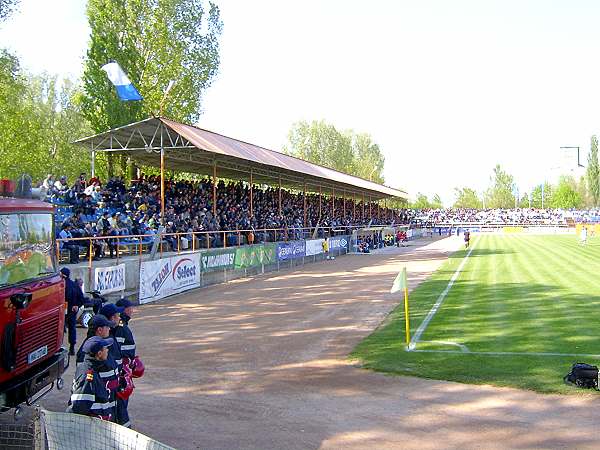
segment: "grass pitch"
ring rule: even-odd
[[[600,237],[589,239],[587,246],[580,246],[576,236],[483,235],[471,240],[474,247],[461,272],[412,352],[405,351],[404,309],[401,303],[391,314],[386,322],[356,347],[351,357],[362,361],[364,367],[384,372],[469,383],[519,387],[543,392],[576,392],[575,388],[565,385],[562,379],[575,361],[600,365]],[[468,252],[462,250],[457,252],[431,277],[409,295],[412,336],[429,312]]]

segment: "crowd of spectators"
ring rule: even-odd
[[[353,227],[391,223],[430,227],[446,224],[514,224],[561,225],[580,222],[600,222],[600,212],[595,210],[527,209],[406,209],[392,210],[358,202],[354,205],[352,199],[342,199],[323,196],[319,202],[319,194],[306,194],[306,225],[304,215],[304,193],[281,189],[281,210],[279,209],[279,188],[253,185],[252,216],[250,212],[250,187],[247,183],[218,181],[216,189],[216,205],[213,211],[213,186],[210,177],[192,181],[170,179],[165,181],[165,216],[163,225],[160,208],[160,178],[156,176],[143,176],[126,184],[122,178],[113,178],[104,183],[98,178],[88,179],[83,172],[74,183],[69,184],[66,177],[55,178],[49,174],[39,188],[43,196],[49,201],[62,206],[57,217],[57,236],[63,240],[61,246],[69,251],[71,262],[76,262],[82,246],[89,252],[89,241],[69,241],[69,239],[104,236],[105,240],[92,240],[93,258],[116,255],[116,236],[152,235],[161,231],[167,235],[163,239],[173,250],[193,238],[191,233],[197,233],[198,246],[221,246],[225,238],[227,245],[233,245],[271,240],[300,239],[308,237],[306,228],[330,228],[341,229],[349,232]],[[186,233],[178,238],[171,233]]]
[[[488,225],[504,225],[508,224],[519,225],[567,225],[571,223],[586,222],[600,222],[600,211],[594,209],[584,210],[545,209],[525,208],[503,209],[471,209],[451,208],[449,209],[434,209],[412,210],[408,219],[410,223],[426,226],[435,226],[445,224],[467,224],[465,223]]]
[[[304,208],[303,193],[281,189],[281,212],[279,208],[279,188],[252,186],[252,216],[250,212],[250,188],[247,183],[218,181],[216,192],[216,206],[213,211],[213,185],[211,179],[205,178],[198,181],[165,180],[165,216],[163,233],[167,233],[164,239],[173,249],[182,244],[171,233],[188,233],[182,237],[187,242],[193,232],[209,232],[198,235],[200,246],[220,246],[224,237],[223,231],[242,231],[238,233],[228,233],[225,238],[229,246],[247,242],[281,239],[301,239],[305,237]],[[127,185],[121,178],[113,178],[104,184],[97,178],[87,180],[84,173],[70,186],[64,176],[56,180],[50,175],[41,184],[48,201],[68,207],[57,218],[58,237],[66,240],[79,237],[149,235],[157,233],[162,223],[160,207],[160,178],[156,176],[143,176]],[[408,219],[406,213],[395,214],[392,210],[377,207],[375,203],[364,206],[360,202],[355,208],[351,199],[346,199],[345,212],[343,199],[323,196],[319,202],[319,194],[306,194],[306,228],[347,229],[361,225],[397,222]],[[106,253],[113,258],[115,251],[116,239],[94,240],[94,258],[100,258]],[[75,262],[83,242],[63,241],[63,247],[70,250],[71,262]]]

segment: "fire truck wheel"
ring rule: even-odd
[[[93,316],[89,311],[88,313],[87,311],[83,313],[80,319],[80,322],[83,328],[88,328],[90,320],[91,320]]]
[[[62,390],[64,386],[64,380],[62,378],[58,378],[56,384],[57,390]]]

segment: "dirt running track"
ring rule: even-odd
[[[434,271],[459,244],[455,237],[433,242],[428,241],[384,255],[355,255],[305,266],[298,270],[206,288],[139,308],[132,324],[147,370],[130,403],[130,412],[135,429],[180,449],[223,449],[412,448],[419,449],[450,448],[600,448],[598,428],[600,402],[592,397],[541,395],[525,391],[382,375],[355,367],[346,357],[356,344],[373,330],[397,303],[399,298],[388,293],[393,277],[404,264],[408,266],[411,288]],[[42,401],[44,408],[63,411],[69,394],[65,391],[53,393]],[[67,387],[74,372],[70,369]]]

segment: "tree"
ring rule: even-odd
[[[473,189],[466,187],[461,188],[455,188],[455,192],[456,198],[455,202],[453,206],[455,208],[480,209],[482,207],[482,203],[476,191]]]
[[[211,2],[207,11],[199,0],[130,0],[88,0],[87,13],[91,31],[90,42],[84,66],[83,81],[82,109],[94,132],[99,132],[146,118],[160,113],[175,120],[190,123],[196,122],[200,115],[202,94],[210,85],[219,67],[219,38],[223,27],[218,7]],[[101,67],[111,60],[118,62],[145,99],[139,102],[121,102]],[[171,80],[175,82],[161,111],[161,104],[165,90]]]
[[[418,193],[416,199],[414,203],[412,203],[410,207],[414,209],[427,209],[432,207],[426,195],[422,193]]]
[[[528,193],[523,193],[519,202],[519,208],[529,208],[530,206],[530,198]]]
[[[514,207],[515,201],[514,193],[515,191],[515,185],[513,176],[502,170],[502,169],[498,163],[494,169],[494,174],[490,179],[491,185],[486,193],[486,206],[489,208],[510,208]]]
[[[588,189],[593,205],[594,206],[598,206],[600,198],[600,167],[598,157],[598,138],[594,135],[591,139],[591,148],[588,157],[588,165],[586,171],[586,176],[588,184]]]
[[[7,19],[9,15],[10,15],[14,12],[20,1],[21,0],[0,0],[0,22],[2,22]]]
[[[371,136],[366,133],[355,134],[352,132],[347,132],[351,135],[352,149],[354,160],[354,167],[351,173],[365,179],[379,183],[384,183],[383,168],[384,170],[385,159],[378,145],[373,142]]]
[[[77,138],[90,133],[89,127],[74,102],[78,88],[68,80],[59,81],[55,78],[44,74],[33,77],[22,73],[18,68],[17,60],[9,58],[12,69],[6,70],[6,58],[0,58],[0,76],[2,88],[0,98],[0,176],[14,179],[23,173],[29,173],[34,180],[41,180],[48,173],[59,175],[67,175],[71,180],[82,171],[88,172],[90,163],[88,153],[70,143]]]
[[[550,206],[554,208],[561,208],[565,209],[578,208],[582,206],[583,200],[577,190],[577,184],[573,177],[569,176],[561,176],[557,186],[552,195]]]
[[[288,145],[284,147],[284,152],[293,156],[330,168],[376,182],[383,183],[384,158],[377,144],[373,142],[371,136],[365,133],[355,133],[351,130],[340,132],[332,125],[323,120],[309,122],[303,121],[298,122],[293,125],[288,135]]]
[[[438,209],[442,209],[443,207],[443,203],[440,196],[438,194],[434,194],[430,204],[431,204],[431,208]]]
[[[531,202],[532,208],[549,208],[552,202],[552,197],[554,189],[550,183],[546,182],[545,181],[543,191],[541,185],[536,186],[532,191],[531,196]],[[542,192],[543,194],[543,202],[542,199]]]

